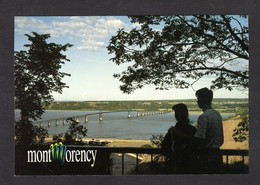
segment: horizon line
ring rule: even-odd
[[[52,102],[83,102],[90,101],[90,102],[97,101],[101,101],[99,102],[104,101],[171,101],[186,100],[196,100],[196,98],[188,98],[186,99],[151,99],[147,100],[143,99],[137,100],[122,100],[118,99],[110,100],[55,100]],[[214,98],[213,101],[217,99],[249,99],[247,98]]]

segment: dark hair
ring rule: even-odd
[[[196,95],[198,99],[198,101],[199,101],[204,104],[208,105],[212,105],[211,104],[213,97],[213,91],[208,89],[209,88],[201,88],[203,89],[198,89],[200,90],[196,91]]]
[[[173,111],[174,109],[175,113],[175,117],[178,122],[183,122],[187,123],[189,122],[188,115],[188,110],[186,105],[182,103],[181,103],[174,105],[172,108]]]

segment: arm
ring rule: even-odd
[[[190,143],[193,139],[193,136],[190,136],[185,134],[179,130],[175,128],[172,128],[172,131],[174,140],[177,140],[182,141],[186,143]]]
[[[161,149],[164,154],[166,154],[170,152],[171,148],[172,141],[171,140],[171,136],[169,130],[168,131],[163,140],[162,143]]]
[[[193,139],[191,143],[191,145],[192,145],[198,148],[205,146],[206,142],[206,138],[208,123],[208,118],[206,116],[202,115],[198,118],[198,127],[196,131]]]
[[[170,128],[174,134],[174,140],[178,140],[189,145],[189,146],[197,148],[202,146],[205,145],[206,132],[207,128],[207,117],[203,116],[201,116],[198,121],[198,128],[197,130],[194,126],[192,133],[188,134],[183,133],[183,132],[176,128]]]

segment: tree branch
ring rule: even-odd
[[[218,71],[227,72],[233,74],[237,76],[245,79],[249,79],[249,77],[245,75],[241,74],[240,73],[235,71],[229,70],[225,68],[209,67],[203,67],[205,68],[201,67],[197,67],[199,68],[184,69],[180,70],[174,70],[174,72],[186,72],[200,70],[209,70]]]
[[[223,42],[218,40],[215,36],[208,34],[204,33],[202,33],[206,36],[213,39],[214,40],[221,46],[223,47],[222,51],[223,50],[227,51],[241,58],[248,59],[248,56],[247,55],[243,55],[237,52],[230,49],[230,48],[223,44]],[[191,25],[184,19],[180,16],[178,16],[186,25],[196,30],[198,30],[198,29]],[[212,46],[208,46],[205,42],[204,45],[209,48]]]
[[[238,42],[242,47],[242,49],[246,50],[248,53],[248,46],[236,35],[231,27],[231,26],[229,22],[226,18],[226,17],[222,15],[221,17],[222,17],[225,22],[228,29],[231,34]]]

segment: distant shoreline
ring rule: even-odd
[[[49,109],[51,110],[44,110],[47,111],[83,111],[81,112],[86,111],[95,112],[99,112],[99,110],[81,110],[83,109],[79,110],[55,110]],[[189,114],[202,114],[202,111],[189,111]],[[160,111],[148,111],[150,110],[146,111],[141,111],[133,110],[129,112],[158,112]],[[230,112],[232,113],[221,113],[220,111],[220,114],[226,115],[233,114],[237,114],[233,112],[234,113]],[[109,110],[103,110],[100,112],[110,112]],[[119,112],[123,112],[125,111],[117,111]],[[170,112],[168,113],[174,113],[172,112],[174,111]],[[124,112],[128,112],[129,111],[127,111]],[[112,112],[114,111],[110,111]]]
[[[114,102],[112,101],[116,102],[127,101],[125,102],[136,101],[189,101],[193,100],[196,101],[196,100],[195,96],[194,98],[178,99],[160,99],[144,100],[140,99],[142,100],[55,100],[52,102],[66,102],[64,103],[71,102]],[[248,98],[214,98],[213,102],[214,101],[221,100],[241,100],[250,99]]]
[[[203,112],[199,108],[195,99],[185,99],[181,100],[155,100],[137,101],[139,100],[133,101],[79,101],[73,102],[75,101],[69,101],[65,102],[57,101],[51,102],[48,106],[44,106],[45,111],[87,111],[98,112],[102,111],[111,112],[129,112],[127,111],[134,112],[172,112],[172,106],[179,103],[184,103],[188,108],[190,114],[200,114]],[[229,114],[234,114],[241,113],[246,110],[248,110],[248,99],[229,99],[231,98],[221,99],[215,98],[212,103],[212,107],[219,112],[224,115]]]

